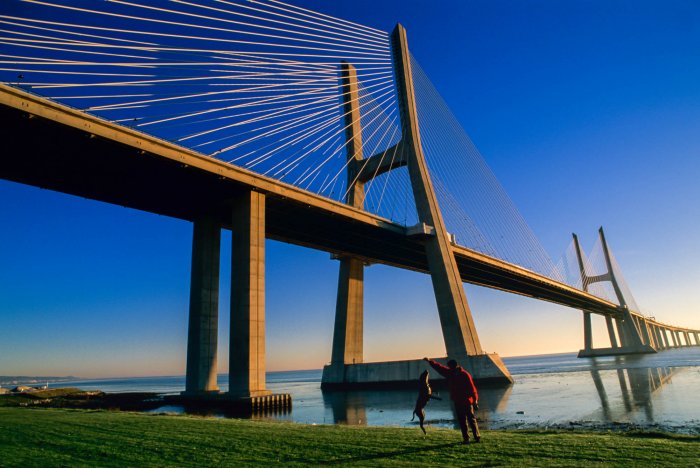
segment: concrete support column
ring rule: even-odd
[[[690,335],[688,332],[685,332],[686,347],[687,346],[691,346]]]
[[[660,328],[654,324],[653,328],[657,341],[658,344],[661,349],[665,349],[666,348],[666,344],[664,340],[663,339]]]
[[[634,348],[639,348],[645,346],[642,328],[631,313],[629,309],[626,306],[623,311],[623,318],[622,323],[624,327],[625,345]]]
[[[340,268],[338,284],[338,290],[331,362],[333,364],[358,364],[363,362],[363,274],[364,266],[361,260],[354,258],[342,258],[340,262]]]
[[[217,380],[218,298],[219,294],[220,226],[214,218],[203,218],[194,222],[193,233],[188,336],[187,354],[186,387],[185,393],[193,395],[218,391]]]
[[[584,331],[584,350],[588,351],[592,349],[592,334],[591,313],[583,311]]]
[[[663,348],[663,344],[660,342],[660,338],[657,332],[656,326],[654,325],[650,325],[650,330],[653,336],[654,341],[659,350]]]
[[[612,317],[606,315],[605,317],[606,321],[607,328],[611,345],[611,348],[618,348],[618,343],[617,338],[615,332],[615,328],[613,322]]]
[[[676,334],[675,330],[672,330],[670,331],[673,342],[674,347],[679,347],[679,343],[678,338],[676,335]]]
[[[650,323],[645,320],[644,319],[642,325],[645,330],[646,335],[648,338],[648,344],[649,344],[656,349],[658,349],[658,343],[655,336],[653,331],[653,327]]]
[[[258,192],[250,191],[234,200],[232,210],[232,254],[231,299],[229,383],[229,397],[238,398],[264,396],[272,393],[266,389],[265,372],[266,367],[265,358],[265,195]]]
[[[650,323],[648,325],[649,331],[652,337],[653,341],[653,346],[658,350],[662,349],[662,346],[659,340],[658,334],[656,332],[656,326]]]
[[[625,324],[622,319],[615,318],[615,324],[617,332],[619,338],[620,346],[623,347],[629,346],[629,342],[628,335]]]
[[[695,336],[695,343],[696,345],[700,345],[700,333],[697,333],[696,331]]]
[[[654,344],[650,335],[649,332],[646,320],[644,318],[638,317],[636,321],[639,329],[641,332],[642,343],[648,345],[653,346]]]

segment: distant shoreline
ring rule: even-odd
[[[57,383],[68,382],[76,380],[84,380],[80,377],[70,376],[0,376],[0,387],[23,385],[47,384],[47,381]]]
[[[87,377],[77,376],[30,376],[26,375],[22,376],[4,376],[0,375],[0,386],[33,383],[46,383],[47,379],[51,384],[52,381],[56,382],[106,380],[128,379],[151,378],[177,378],[186,376],[182,374],[145,375],[137,376],[130,375],[118,376]],[[506,360],[513,360],[542,357],[554,357],[568,355],[576,356],[576,351],[563,352],[540,354],[509,356],[501,356]],[[321,371],[323,368],[312,368],[310,369],[269,370],[265,374],[277,374],[303,372]],[[227,372],[219,372],[217,376],[228,376]]]

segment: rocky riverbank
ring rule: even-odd
[[[4,395],[0,395],[0,406],[9,407],[40,407],[63,408],[98,409],[109,409],[131,411],[144,411],[156,408],[163,405],[163,399],[159,394],[146,392],[118,393],[107,393],[100,391],[86,391],[76,388],[67,388],[45,389],[22,386],[13,389]]]

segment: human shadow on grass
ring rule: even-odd
[[[391,458],[397,456],[414,454],[422,452],[427,452],[449,447],[462,446],[462,442],[453,442],[444,444],[434,445],[403,450],[399,450],[374,454],[368,455],[343,458],[336,458],[332,460],[321,461],[317,462],[320,465],[330,465],[353,462],[366,461],[387,458]]]

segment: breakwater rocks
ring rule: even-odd
[[[17,388],[5,395],[0,395],[0,406],[93,409],[125,411],[171,412],[232,417],[244,417],[290,413],[292,406],[292,400],[290,394],[277,394],[248,398],[230,399],[226,393],[207,396],[167,395],[149,392],[107,393],[100,391],[85,391],[75,388],[40,389],[28,387],[26,388]]]

